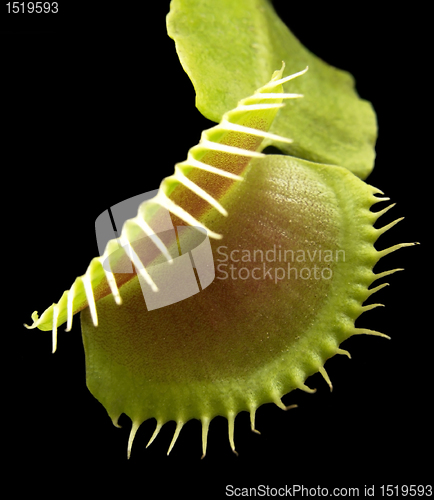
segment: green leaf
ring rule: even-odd
[[[175,40],[177,52],[183,67],[193,83],[196,93],[196,104],[201,113],[209,119],[218,122],[226,110],[234,107],[239,99],[250,94],[265,81],[276,67],[280,67],[282,60],[286,65],[285,74],[295,73],[308,66],[309,70],[305,76],[291,84],[291,92],[304,94],[304,98],[290,103],[280,112],[271,129],[273,133],[293,139],[293,144],[276,143],[270,140],[264,141],[263,146],[275,145],[287,154],[320,163],[340,165],[347,168],[364,180],[372,170],[375,157],[374,147],[377,133],[376,117],[370,103],[357,97],[353,76],[346,72],[332,67],[307,50],[294,36],[280,19],[268,0],[222,0],[217,3],[213,0],[172,0],[170,13],[167,18],[168,35]]]
[[[177,425],[170,451],[183,425],[191,419],[201,420],[203,428],[203,452],[205,456],[209,422],[218,414],[229,420],[229,442],[235,452],[233,430],[235,414],[249,410],[253,429],[256,409],[264,403],[274,403],[285,409],[280,398],[295,389],[314,392],[304,381],[318,371],[332,387],[323,363],[336,354],[347,354],[339,345],[353,335],[366,334],[387,337],[381,333],[353,325],[359,315],[379,304],[362,305],[381,286],[370,288],[373,283],[393,271],[375,274],[373,268],[380,258],[405,244],[378,251],[374,247],[377,238],[395,223],[378,229],[373,226],[385,210],[371,212],[371,207],[382,199],[374,195],[380,192],[341,167],[321,165],[282,155],[267,155],[252,160],[243,175],[243,181],[235,183],[221,199],[229,214],[223,218],[214,207],[203,216],[205,224],[225,236],[221,240],[211,239],[215,270],[215,280],[199,293],[165,307],[147,311],[138,275],[122,287],[123,304],[119,307],[109,295],[97,302],[99,322],[95,327],[89,308],[81,313],[81,322],[86,359],[86,379],[89,390],[104,406],[115,425],[123,412],[133,421],[129,444],[129,454],[135,432],[143,421],[155,417],[157,426],[151,442],[164,423],[174,419]],[[168,273],[165,278],[169,284],[173,277]]]

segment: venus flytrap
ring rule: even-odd
[[[30,327],[52,332],[53,352],[57,347],[57,328],[64,323],[70,331],[75,313],[80,312],[86,360],[87,385],[94,396],[103,404],[115,426],[123,412],[133,420],[128,446],[129,457],[136,432],[143,421],[154,417],[158,423],[148,445],[154,440],[163,424],[172,419],[177,423],[169,454],[185,422],[195,418],[202,422],[202,448],[205,457],[210,421],[220,414],[228,419],[229,444],[235,453],[234,430],[235,416],[242,411],[250,412],[251,428],[255,432],[255,410],[269,402],[287,410],[280,398],[296,388],[314,393],[305,380],[318,371],[332,389],[324,364],[336,354],[350,355],[339,346],[352,335],[365,334],[388,337],[374,330],[355,327],[355,320],[363,313],[381,304],[364,304],[369,297],[384,286],[375,282],[398,269],[375,274],[372,270],[380,258],[411,243],[402,243],[378,252],[374,244],[396,221],[378,229],[373,225],[390,207],[374,212],[370,207],[385,200],[380,190],[362,181],[372,168],[373,150],[371,143],[375,127],[370,106],[360,101],[350,87],[339,102],[340,91],[329,90],[336,105],[321,111],[321,100],[316,104],[318,120],[329,125],[332,151],[328,153],[324,137],[308,136],[305,124],[311,113],[297,121],[296,117],[312,109],[319,85],[328,74],[327,89],[346,87],[352,79],[321,63],[301,49],[284,62],[298,65],[297,71],[287,75],[284,63],[266,84],[220,114],[227,97],[216,80],[198,65],[205,76],[195,84],[199,102],[207,95],[206,109],[216,108],[219,124],[203,133],[199,144],[190,149],[186,160],[177,164],[173,175],[163,180],[157,196],[139,205],[137,216],[125,222],[119,239],[109,241],[102,256],[93,259],[84,275],[77,278],[69,290],[39,317],[34,311]],[[220,15],[239,23],[238,9],[242,9],[245,18],[250,1],[224,2],[217,12],[210,2],[199,2],[204,16],[213,16],[214,23],[208,23],[209,37],[205,40],[190,1],[174,0],[168,20],[169,34],[176,39],[181,61],[187,67],[193,60],[222,69],[215,59],[191,57],[200,48],[205,56]],[[244,258],[236,279],[216,277],[208,286],[203,285],[197,235],[182,228],[197,227],[208,236],[213,257],[221,256],[221,244],[230,252],[242,250],[249,256],[277,246],[291,262],[286,275],[277,262],[272,275],[258,276],[256,260]],[[158,294],[170,284],[178,262],[190,252],[201,292],[152,310],[145,303],[144,290]],[[257,65],[242,59],[233,82],[223,79],[225,85],[233,85],[231,98],[260,77]],[[283,45],[288,35],[265,0],[259,15],[251,9],[257,27],[273,23]],[[277,55],[268,50],[276,46],[262,39],[261,57],[269,64],[274,64]],[[324,270],[321,279],[306,273],[306,260],[293,258],[300,251],[309,256],[311,268]],[[364,126],[343,132],[342,124],[356,116]],[[262,152],[267,144],[278,145],[284,155],[267,155]],[[250,29],[240,36],[241,42],[252,44]],[[288,135],[288,120],[291,130],[303,129],[296,140]],[[325,163],[327,158],[341,158],[343,167]],[[314,74],[302,95],[299,90],[313,69]],[[344,257],[324,260],[326,252]],[[228,67],[235,61],[233,53],[228,54]],[[352,102],[339,121],[337,117]]]

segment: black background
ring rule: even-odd
[[[104,409],[86,389],[83,352],[78,317],[71,333],[59,328],[58,351],[52,356],[50,332],[23,329],[34,310],[42,311],[61,296],[97,253],[93,221],[107,206],[157,187],[162,178],[172,173],[175,162],[185,160],[188,149],[198,142],[202,130],[211,125],[194,107],[194,91],[178,60],[173,41],[167,37],[165,19],[170,2],[159,2],[159,6],[122,5],[98,7],[62,5],[59,17],[35,21],[28,16],[2,16],[3,189],[4,268],[3,283],[9,290],[3,302],[4,331],[3,419],[4,452],[12,468],[25,473],[36,492],[58,477],[66,487],[100,491],[120,487],[127,495],[131,488],[153,498],[175,492],[224,499],[226,484],[244,487],[262,484],[274,487],[296,484],[307,486],[358,487],[362,497],[364,485],[396,484],[429,484],[433,473],[427,455],[432,447],[431,358],[432,333],[429,284],[432,280],[428,254],[431,209],[425,196],[431,180],[428,136],[424,114],[428,112],[423,30],[415,28],[424,13],[389,12],[360,4],[342,11],[325,3],[310,5],[278,0],[274,5],[289,27],[308,48],[329,63],[353,73],[360,96],[374,103],[379,122],[376,167],[367,182],[383,190],[398,205],[381,219],[385,224],[401,216],[407,217],[377,242],[379,250],[399,242],[420,241],[423,245],[394,252],[379,263],[376,272],[402,266],[406,269],[387,278],[390,284],[371,299],[387,306],[365,313],[356,325],[388,333],[393,340],[364,336],[352,337],[342,347],[351,351],[352,359],[337,356],[325,364],[334,386],[332,394],[318,373],[307,382],[318,390],[314,396],[296,391],[282,398],[285,403],[300,405],[287,413],[269,404],[257,411],[258,435],[251,433],[247,412],[236,417],[235,436],[238,458],[229,449],[226,420],[220,417],[211,422],[206,459],[201,460],[201,428],[198,421],[187,422],[169,458],[165,455],[175,428],[174,421],[165,425],[154,443],[145,450],[155,422],[144,422],[136,437],[130,461],[125,456],[131,420],[122,415],[120,431],[113,426]]]

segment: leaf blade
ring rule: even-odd
[[[308,65],[309,70],[305,77],[291,84],[291,92],[303,93],[305,97],[300,103],[289,103],[279,114],[270,131],[278,135],[293,139],[293,143],[283,145],[267,140],[262,146],[274,145],[289,155],[316,162],[344,166],[364,180],[372,170],[375,157],[374,147],[377,134],[376,118],[371,104],[357,96],[353,77],[348,73],[328,65],[305,48],[278,17],[268,0],[221,0],[218,10],[212,0],[173,0],[167,19],[168,34],[174,40],[181,63],[191,80],[196,92],[196,105],[201,113],[209,119],[218,122],[225,111],[232,108],[241,97],[251,94],[284,59],[288,74],[299,71]]]

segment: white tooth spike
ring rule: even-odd
[[[276,86],[277,85],[281,85],[304,74],[308,71],[308,67],[307,65],[305,69],[295,73],[283,78],[276,80],[272,80],[267,84],[260,89],[258,89],[258,93],[262,93],[261,91],[268,88],[272,88]]]
[[[182,421],[178,421],[177,424],[174,435],[171,442],[168,450],[167,455],[169,455],[175,443],[184,424],[184,422]]]
[[[405,218],[403,217],[401,217],[390,223],[378,229],[377,230],[377,234],[380,235],[381,235],[390,229],[399,222]]]
[[[227,211],[223,208],[221,204],[210,195],[204,190],[198,186],[184,175],[179,168],[180,167],[175,166],[175,173],[173,177],[175,178],[193,192],[209,203],[212,206],[218,210],[222,215],[226,216],[228,215]]]
[[[346,355],[350,360],[351,358],[351,357],[350,353],[346,350],[340,349],[341,348],[337,349],[336,353],[342,355]]]
[[[219,175],[225,177],[239,181],[243,181],[243,177],[207,164],[197,160],[189,153],[187,160],[184,161],[177,164],[182,170],[185,168],[193,167]]]
[[[158,236],[146,222],[145,220],[139,217],[133,219],[135,224],[139,226],[142,230],[153,242],[156,246],[162,253],[165,257],[168,262],[172,264],[173,260],[166,246]]]
[[[261,434],[255,427],[255,418],[256,408],[250,411],[250,418],[251,428],[252,432],[259,434]]]
[[[237,107],[234,111],[245,111],[243,112],[256,111],[263,110],[278,109],[283,107],[286,105],[283,103],[271,103],[267,104],[243,104]]]
[[[396,204],[397,203],[392,203],[392,204],[381,210],[373,213],[377,219],[383,215],[389,210],[395,206]]]
[[[243,126],[224,120],[221,125],[226,130],[239,132],[248,134],[277,141],[282,142],[289,143],[293,143],[292,139],[287,138],[274,134],[266,132],[261,130]]]
[[[323,376],[324,379],[327,383],[330,389],[330,392],[332,392],[333,388],[332,384],[328,375],[324,367],[322,365],[319,369],[319,373]]]
[[[128,239],[122,234],[119,239],[121,245],[124,249],[131,261],[134,265],[139,274],[144,278],[146,282],[151,288],[154,292],[158,292],[158,287],[152,279],[139,257],[132,247]]]
[[[384,277],[392,274],[399,271],[403,271],[405,269],[401,268],[396,268],[391,270],[385,271],[381,273],[376,274],[375,277],[374,281],[375,281]]]
[[[137,431],[140,425],[140,423],[136,421],[133,421],[129,437],[128,444],[127,452],[127,456],[128,460],[130,458],[132,445]]]
[[[122,426],[118,424],[118,420],[120,416],[121,415],[117,415],[112,417],[112,422],[114,426],[118,428],[122,428]]]
[[[59,311],[59,307],[57,303],[53,308],[52,330],[52,353],[56,352],[57,346],[57,326]]]
[[[282,402],[280,398],[276,396],[274,400],[274,403],[280,408],[285,411],[298,407],[299,406],[295,404],[287,406]]]
[[[246,156],[250,157],[263,158],[265,155],[262,153],[245,149],[218,143],[210,141],[207,139],[202,139],[198,146],[201,146],[208,150],[218,151],[220,152],[224,152],[241,156]]]
[[[235,450],[234,437],[234,426],[235,414],[234,412],[230,412],[227,417],[228,421],[228,430],[229,440],[231,448],[234,453],[234,454],[238,456],[238,452]]]
[[[361,328],[354,328],[354,334],[364,334],[378,336],[383,337],[390,340],[391,338],[387,335],[377,331]]]
[[[305,392],[312,394],[316,392],[317,390],[316,388],[312,389],[306,385],[305,384],[301,384],[298,388],[304,391]]]
[[[71,332],[73,317],[73,306],[74,294],[76,282],[74,282],[71,288],[68,292],[67,301],[67,326],[65,331],[69,332],[70,330]]]
[[[384,304],[379,303],[375,303],[373,304],[369,304],[361,307],[362,311],[362,312],[366,312],[373,309],[380,307],[385,307]]]
[[[368,297],[372,295],[382,289],[387,286],[389,286],[389,283],[384,283],[380,285],[379,285],[376,287],[368,290]]]
[[[415,243],[405,243],[397,244],[388,248],[378,252],[379,259],[401,248],[412,246],[419,244],[418,242],[413,242]]]
[[[180,207],[171,200],[160,190],[155,199],[155,201],[185,222],[190,225],[194,227],[201,227],[205,229],[209,237],[216,239],[221,239],[223,236],[210,230],[192,216],[186,211]]]
[[[106,270],[103,265],[103,267],[106,278],[113,296],[115,301],[117,305],[121,305],[122,301],[113,272]],[[108,259],[104,261],[108,264],[109,264]]]
[[[91,283],[89,268],[85,274],[82,278],[82,280],[85,291],[86,296],[90,311],[92,320],[95,327],[99,326],[98,325],[98,321],[96,307],[95,300]]]
[[[152,435],[146,446],[146,448],[154,441],[160,431],[163,424],[162,422],[157,421],[157,424],[153,434]]]
[[[206,455],[207,443],[207,439],[209,428],[210,421],[209,417],[202,417],[202,455],[201,459],[203,459]]]

